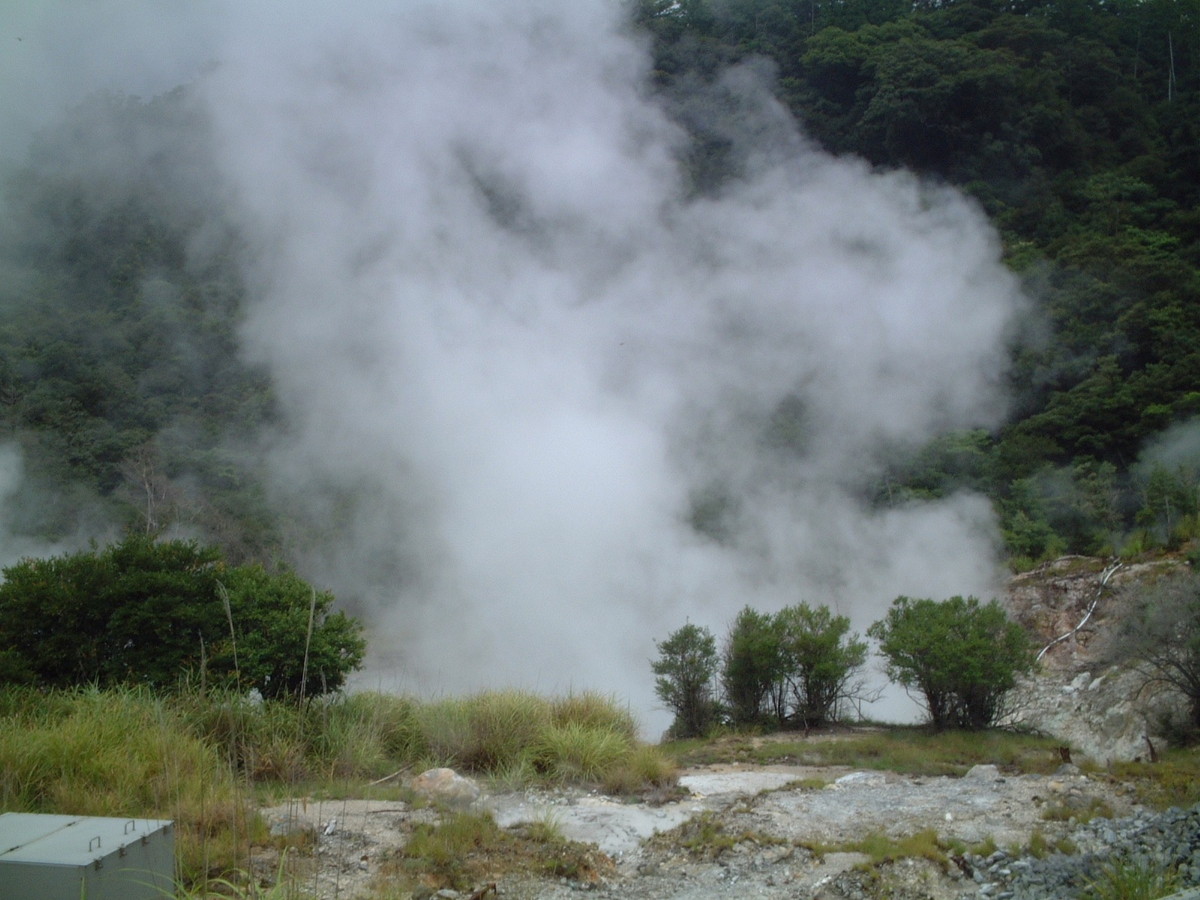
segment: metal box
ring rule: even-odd
[[[7,813],[0,815],[0,900],[163,900],[174,896],[174,830],[172,821],[78,816]]]

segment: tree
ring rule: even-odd
[[[868,635],[880,642],[879,651],[887,661],[886,674],[923,703],[935,728],[959,727],[977,729],[991,725],[1000,711],[1002,698],[1015,684],[1016,675],[1029,669],[1034,661],[1029,640],[1020,626],[1010,620],[995,599],[982,606],[976,598],[956,596],[940,602],[925,598],[917,599],[901,596],[894,601],[885,618],[868,628]]]
[[[777,617],[756,611],[747,606],[739,612],[732,625],[724,646],[721,676],[722,688],[730,719],[734,725],[746,726],[758,723],[768,714],[772,714],[779,723],[783,722],[786,712],[786,660],[783,649],[782,634]]]
[[[1188,702],[1190,726],[1200,732],[1200,575],[1189,573],[1159,580],[1148,587],[1134,587],[1127,589],[1123,596],[1127,611],[1104,653],[1111,662],[1132,661],[1143,677],[1143,688],[1155,685],[1169,687],[1179,692]]]
[[[849,634],[850,622],[846,616],[834,616],[827,606],[811,607],[802,603],[782,609],[777,615],[778,628],[781,634],[784,665],[793,700],[793,716],[807,728],[822,725],[837,718],[839,704],[863,696],[864,682],[856,677],[866,660],[867,646],[856,634]]]
[[[674,632],[663,642],[655,642],[660,657],[651,664],[656,677],[656,694],[676,716],[669,732],[675,739],[705,735],[717,719],[717,705],[714,698],[713,683],[717,668],[717,655],[715,638],[708,629],[689,623]]]
[[[188,677],[258,690],[265,699],[294,698],[336,690],[361,662],[365,647],[360,625],[342,613],[331,613],[332,594],[318,593],[290,572],[271,573],[257,566],[227,567],[218,551],[189,541],[156,541],[145,534],[133,534],[106,548],[46,559],[28,559],[4,569],[0,593],[0,681],[18,681],[50,686],[141,684],[169,690]]]

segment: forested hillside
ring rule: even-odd
[[[1197,509],[1199,446],[1180,431],[1158,456],[1144,456],[1148,441],[1200,413],[1200,5],[1194,0],[971,0],[967,2],[896,2],[792,0],[652,0],[641,4],[639,18],[655,37],[657,90],[678,97],[731,63],[765,57],[773,63],[777,95],[813,138],[835,153],[860,155],[881,168],[905,167],[956,186],[978,199],[1002,235],[1009,264],[1022,275],[1035,306],[1014,348],[1012,421],[996,434],[974,432],[949,435],[898,465],[876,499],[889,504],[967,486],[987,492],[1002,513],[1010,553],[1030,560],[1064,551],[1097,552],[1184,538]],[[728,135],[706,127],[680,104],[696,141],[692,167],[697,190],[715,190],[740,164]]]
[[[718,195],[745,165],[745,140],[730,135],[737,108],[697,110],[696,86],[718,84],[720,73],[743,62],[769,74],[776,95],[812,138],[829,150],[954,185],[977,199],[1001,233],[1008,263],[1024,280],[1033,305],[1012,345],[1012,416],[1001,430],[948,433],[916,455],[900,455],[868,500],[882,506],[969,488],[988,494],[1000,511],[1009,552],[1018,565],[1065,551],[1099,553],[1181,542],[1195,535],[1200,493],[1200,453],[1186,453],[1187,425],[1200,411],[1200,0],[898,3],[875,0],[642,0],[631,9],[635,27],[647,31],[654,55],[653,90],[687,131],[689,190]],[[7,178],[0,302],[0,426],[25,452],[13,530],[57,540],[102,519],[154,533],[177,524],[216,542],[237,562],[283,553],[285,530],[269,510],[251,449],[277,413],[269,379],[238,348],[244,247],[222,213],[204,112],[185,87],[152,99],[94,96],[38,140],[22,169]],[[1171,440],[1154,456],[1147,448],[1162,435]]]
[[[242,296],[236,241],[203,188],[213,177],[206,164],[205,123],[182,89],[149,101],[101,95],[88,100],[61,125],[41,135],[31,150],[29,164],[7,181],[4,274],[0,291],[0,422],[23,450],[24,472],[16,486],[10,530],[55,540],[112,521],[153,534],[176,524],[215,540],[238,561],[260,557],[273,549],[274,533],[246,454],[236,452],[273,416],[271,387],[264,373],[244,364],[236,333]]]

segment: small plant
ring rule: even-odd
[[[980,842],[969,847],[967,851],[976,856],[983,857],[987,857],[995,853],[998,848],[993,836],[989,835]]]
[[[1180,877],[1175,869],[1164,869],[1145,862],[1113,861],[1103,866],[1098,876],[1088,884],[1082,896],[1083,900],[1156,900],[1174,893],[1180,887]]]
[[[862,853],[868,856],[872,865],[904,858],[922,858],[944,866],[948,863],[947,851],[949,847],[941,841],[935,830],[926,829],[902,838],[893,838],[881,832],[873,832],[860,839],[849,842],[844,846],[845,850]]]
[[[519,824],[508,830],[500,828],[489,813],[457,813],[442,819],[441,823],[418,825],[402,850],[383,870],[381,889],[407,888],[411,890],[443,887],[462,891],[484,879],[491,879],[513,870],[533,870],[578,881],[592,882],[611,867],[611,861],[592,847],[565,839],[552,819]]]
[[[1042,813],[1042,818],[1047,821],[1065,822],[1073,820],[1079,824],[1084,824],[1095,818],[1112,818],[1114,814],[1110,805],[1106,801],[1093,796],[1085,805],[1073,805],[1069,803],[1057,802],[1045,808]]]
[[[1035,829],[1030,836],[1027,849],[1029,854],[1035,858],[1042,859],[1049,855],[1050,851],[1050,845],[1043,832],[1039,829]]]

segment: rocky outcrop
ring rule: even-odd
[[[1102,763],[1147,758],[1167,745],[1161,726],[1179,702],[1177,696],[1144,688],[1144,679],[1132,669],[1106,663],[1107,639],[1126,612],[1122,590],[1131,584],[1157,577],[1186,564],[1175,560],[1116,565],[1110,560],[1071,556],[1062,558],[1012,578],[1006,600],[1010,615],[1028,630],[1041,651],[1035,674],[1023,680],[1010,696],[1007,722],[1057,737],[1071,751]]]
[[[421,773],[412,779],[409,786],[413,792],[430,802],[450,807],[463,808],[468,807],[480,798],[481,791],[476,783],[449,768],[434,768]]]

